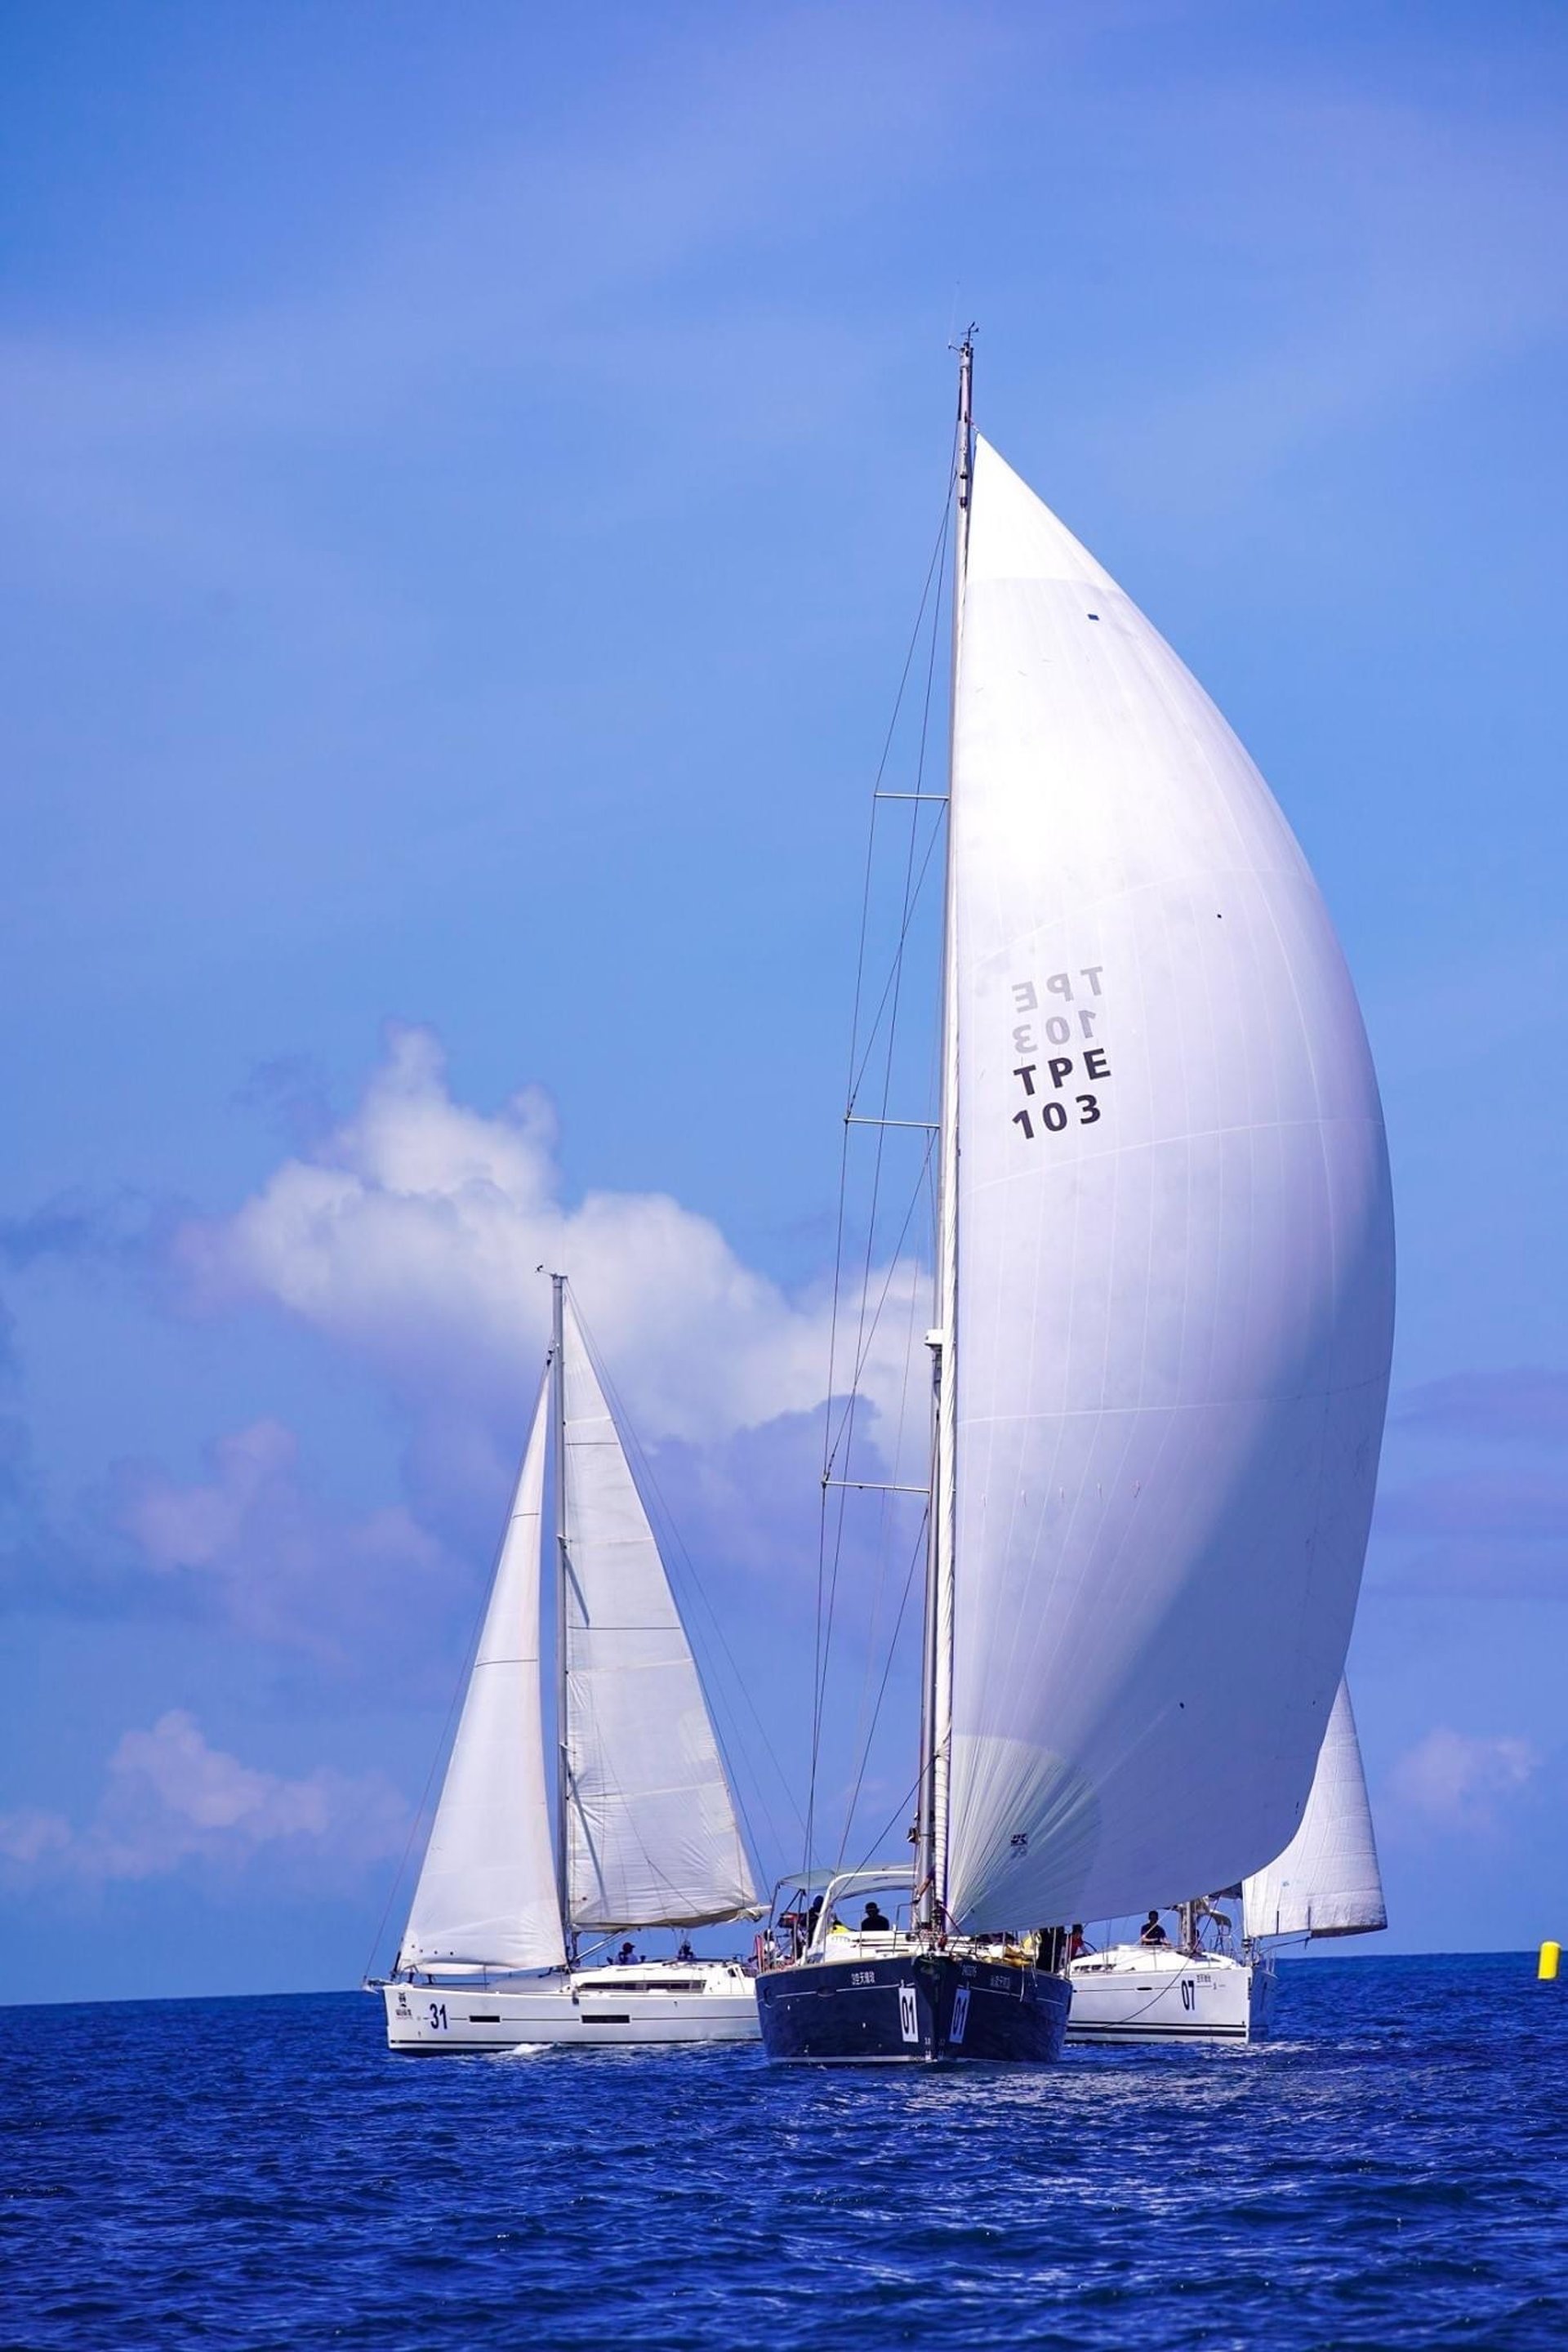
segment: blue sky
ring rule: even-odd
[[[7,257],[0,300],[4,782],[0,1803],[8,1998],[342,1983],[370,1948],[472,1625],[544,1327],[539,1255],[564,1246],[729,1651],[708,1634],[764,1840],[800,1776],[837,1129],[868,795],[943,490],[954,322],[977,318],[983,425],[1173,640],[1258,757],[1318,870],[1361,987],[1390,1117],[1402,1254],[1395,1402],[1352,1670],[1399,1948],[1524,1945],[1568,1920],[1563,1668],[1568,1553],[1562,677],[1568,28],[1548,5],[493,8],[106,6],[8,16]],[[878,1549],[856,1548],[832,1769],[849,1771]],[[862,1822],[900,1797],[905,1739],[894,1685]]]

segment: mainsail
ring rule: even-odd
[[[1384,1929],[1387,1916],[1358,1738],[1348,1687],[1341,1681],[1300,1826],[1287,1849],[1265,1870],[1247,1878],[1243,1886],[1246,1936],[1297,1935],[1327,1937]]]
[[[951,1023],[956,1029],[957,1254],[948,1912],[968,1928],[1118,1916],[1162,1888],[1226,1885],[1287,1844],[1297,1827],[1342,1672],[1361,1574],[1386,1398],[1393,1318],[1393,1219],[1380,1099],[1353,989],[1314,879],[1281,812],[1224,719],[1141,612],[984,441],[975,460],[956,685],[951,807]]]
[[[755,1906],[754,1888],[711,1720],[653,1533],[570,1298],[563,1319],[565,1716],[567,1908],[573,1927],[605,1929],[698,1924],[736,1917]]]
[[[397,1964],[416,1968],[457,1964],[526,1970],[559,1968],[565,1959],[550,1838],[543,1762],[540,1664],[541,1518],[549,1424],[545,1391],[541,1391],[463,1709]]]

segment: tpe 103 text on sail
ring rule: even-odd
[[[1097,1093],[1073,1090],[1072,1080],[1103,1082],[1112,1075],[1106,1048],[1085,1043],[1095,1035],[1100,1007],[1081,998],[1101,998],[1103,966],[1094,965],[1049,974],[1040,989],[1034,982],[1015,982],[1012,989],[1016,1013],[1034,1017],[1019,1020],[1012,1029],[1012,1045],[1019,1058],[1012,1071],[1026,1099],[1011,1119],[1026,1141],[1042,1133],[1060,1132],[1070,1124],[1093,1125],[1102,1115]],[[1081,1054],[1044,1051],[1070,1044],[1082,1046]],[[1053,1009],[1050,999],[1072,1012]]]

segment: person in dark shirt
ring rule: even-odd
[[[1158,1911],[1151,1908],[1140,1935],[1140,1944],[1145,1947],[1157,1948],[1167,1946],[1168,1937],[1160,1921]]]
[[[824,1901],[823,1895],[819,1893],[814,1896],[807,1909],[805,1920],[805,1944],[807,1948],[815,1941]]]
[[[860,1927],[861,1932],[888,1932],[890,1928],[890,1924],[873,1897],[867,1904]]]

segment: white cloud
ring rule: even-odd
[[[259,1770],[209,1745],[192,1715],[172,1709],[149,1729],[126,1732],[109,1760],[104,1790],[92,1819],[79,1830],[61,1815],[28,1810],[0,1816],[0,1856],[24,1875],[66,1876],[91,1883],[142,1880],[164,1875],[191,1862],[239,1870],[260,1853],[332,1877],[403,1852],[409,1811],[401,1795],[379,1771],[353,1776],[322,1767],[295,1780]]]
[[[26,1808],[0,1815],[0,1859],[28,1868],[68,1850],[71,1843],[70,1825],[62,1816],[37,1809]]]
[[[571,1275],[582,1310],[642,1438],[710,1443],[821,1404],[827,1389],[829,1302],[821,1288],[795,1299],[740,1260],[716,1224],[665,1195],[597,1192],[569,1207],[560,1200],[552,1115],[543,1096],[530,1090],[488,1117],[451,1099],[437,1042],[426,1030],[397,1029],[355,1116],[310,1157],[289,1159],[233,1217],[186,1225],[174,1244],[194,1305],[212,1311],[247,1299],[270,1300],[364,1360],[417,1411],[450,1422],[467,1412],[502,1413],[516,1434],[531,1401],[546,1336],[549,1294],[541,1264]],[[924,1444],[923,1409],[907,1390],[911,1328],[918,1339],[928,1286],[919,1268],[906,1262],[874,1273],[869,1288],[871,1334],[860,1384],[890,1449],[902,1413],[913,1445]]]
[[[1479,1738],[1437,1727],[1397,1760],[1390,1777],[1390,1790],[1397,1805],[1426,1824],[1443,1828],[1486,1832],[1495,1826],[1500,1807],[1524,1790],[1540,1767],[1541,1758],[1528,1741],[1516,1738]]]
[[[379,1665],[400,1648],[415,1656],[427,1655],[433,1633],[458,1601],[472,1601],[472,1580],[455,1569],[452,1555],[400,1505],[380,1507],[358,1517],[333,1512],[314,1500],[299,1479],[297,1440],[281,1423],[264,1419],[210,1445],[205,1477],[182,1484],[154,1466],[121,1465],[115,1478],[114,1516],[149,1569],[160,1578],[186,1577],[195,1599],[213,1605],[241,1633],[342,1667]]]

